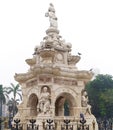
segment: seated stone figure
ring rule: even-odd
[[[50,110],[50,94],[47,90],[47,87],[44,87],[41,93],[39,100],[39,107],[38,105],[39,109],[39,113],[40,112],[44,114],[47,114]]]

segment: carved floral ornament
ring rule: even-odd
[[[34,86],[38,84],[38,80],[37,79],[33,79],[35,80],[28,81],[26,84],[27,87]]]
[[[75,80],[66,79],[58,78],[54,78],[54,83],[58,84],[62,85],[60,84],[65,85],[70,85],[72,86],[75,85],[73,86],[77,85],[77,81]]]
[[[84,86],[86,82],[82,81],[73,80],[67,79],[58,78],[54,78],[54,80],[53,80],[55,84],[64,85],[68,86],[68,85],[72,86],[76,86],[83,87]],[[32,80],[26,83],[26,87],[29,87],[36,86],[36,85],[44,83],[45,84],[49,83],[50,85],[52,82],[52,77],[44,76],[40,76],[39,78],[39,82],[38,80]]]
[[[37,79],[29,81],[26,83],[27,88],[28,87],[35,86],[41,83],[52,83],[52,77],[50,76],[51,77],[47,76],[39,76],[39,80],[35,80]],[[77,85],[77,81],[75,80],[66,79],[58,78],[54,78],[53,81],[55,84],[59,84],[62,85],[60,84],[65,85],[69,85],[74,86],[72,85],[76,86]],[[62,80],[61,81],[61,79],[62,79]]]

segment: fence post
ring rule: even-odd
[[[55,128],[54,124],[52,123],[54,123],[52,119],[48,119],[47,121],[48,125],[47,123],[45,129],[48,130],[54,130]]]
[[[20,119],[15,119],[14,121],[16,124],[16,130],[19,130],[19,127]]]
[[[29,120],[31,124],[32,130],[34,129],[34,123],[37,121],[35,119],[31,119]]]
[[[62,126],[61,124],[61,130],[73,130],[73,125],[69,124],[70,122],[70,120],[66,119],[64,121],[64,125]]]
[[[84,118],[84,114],[80,113],[80,124],[78,124],[77,129],[78,130],[87,130],[85,129],[89,130],[89,125],[85,124],[86,123],[86,119]]]
[[[64,120],[64,122],[66,126],[66,130],[68,130],[68,125],[70,122],[70,120],[66,120],[68,119]]]

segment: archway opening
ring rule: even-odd
[[[70,105],[67,99],[65,99],[64,104],[64,116],[69,116],[70,114]]]
[[[30,109],[29,108],[30,112],[30,116],[36,116],[37,114],[37,109],[38,99],[36,95],[37,94],[32,93],[34,94],[32,94],[29,96],[28,105],[27,105]]]
[[[60,94],[56,100],[55,105],[55,116],[73,116],[74,114],[74,109],[76,105],[75,99],[74,98],[71,94],[67,93],[63,93],[61,94]]]

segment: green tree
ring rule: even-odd
[[[21,88],[20,88],[19,84],[15,85],[12,83],[11,82],[11,87],[8,87],[8,91],[9,89],[8,93],[13,95],[13,96],[10,101],[13,105],[13,116],[16,114],[17,110],[17,106],[19,99],[20,97],[20,101],[21,100],[22,100]],[[18,97],[16,96],[19,96],[19,98]]]
[[[2,86],[1,84],[0,86],[0,116],[2,116],[2,105],[6,103],[6,97],[9,98],[7,88]]]
[[[91,103],[92,109],[92,113],[97,117],[103,117],[105,116],[109,118],[109,117],[113,117],[113,111],[112,113],[113,107],[113,79],[112,79],[113,77],[111,75],[107,75],[99,74],[99,76],[98,74],[94,80],[89,82],[86,86],[86,91],[87,89],[89,100],[90,105]]]
[[[17,104],[18,105],[20,100],[18,99],[14,100],[12,97],[8,102],[7,104],[9,109],[10,114],[12,113],[14,117],[14,115],[18,112]],[[10,115],[10,116],[11,116],[12,115]]]

